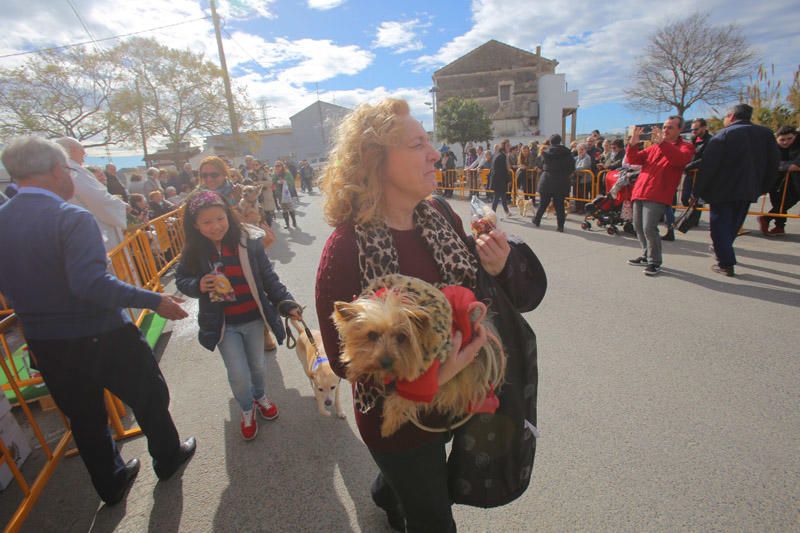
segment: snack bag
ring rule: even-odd
[[[217,262],[212,266],[214,267],[212,273],[216,275],[214,290],[209,293],[209,297],[212,302],[231,302],[236,300],[234,290],[229,280],[223,273],[223,265],[221,262]]]
[[[497,227],[497,218],[495,213],[490,206],[483,202],[475,195],[470,202],[472,214],[471,227],[473,233],[476,237],[482,234],[487,234]]]

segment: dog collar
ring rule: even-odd
[[[329,362],[328,358],[324,356],[318,356],[315,360],[312,366],[312,372],[316,371],[322,363]]]

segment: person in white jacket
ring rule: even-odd
[[[62,137],[55,141],[65,149],[69,157],[68,163],[73,181],[75,190],[74,196],[69,202],[84,208],[94,216],[102,233],[106,251],[110,251],[122,241],[127,223],[126,217],[128,206],[123,200],[110,194],[105,186],[83,166],[86,151],[78,140],[68,137]]]

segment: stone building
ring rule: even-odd
[[[566,117],[572,116],[571,132],[574,139],[578,99],[577,91],[567,91],[564,74],[554,74],[558,61],[541,56],[541,46],[533,53],[493,40],[491,40],[433,73],[435,108],[451,97],[460,97],[474,99],[484,107],[492,121],[494,136],[547,136],[558,132],[566,139]]]

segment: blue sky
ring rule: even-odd
[[[578,132],[619,130],[632,123],[657,120],[659,115],[633,111],[625,105],[623,90],[628,85],[633,64],[650,35],[664,22],[705,10],[714,24],[739,23],[762,62],[775,65],[778,76],[787,85],[800,60],[800,2],[796,0],[772,0],[755,5],[748,1],[708,0],[700,5],[691,0],[678,0],[657,4],[624,0],[553,2],[522,0],[490,0],[427,2],[413,0],[401,2],[349,0],[223,0],[218,8],[224,19],[226,55],[235,83],[245,86],[252,102],[266,101],[271,126],[288,123],[288,117],[316,100],[317,88],[322,99],[350,107],[391,95],[409,99],[413,113],[430,129],[432,116],[426,104],[433,71],[492,38],[532,51],[541,44],[543,56],[559,60],[557,72],[566,74],[569,88],[579,90]],[[189,20],[210,14],[208,0],[71,0],[95,39]],[[1,54],[87,40],[86,33],[65,0],[13,0],[0,14],[4,35]],[[204,52],[212,61],[218,61],[211,22],[207,19],[147,33],[166,45]],[[690,116],[710,113],[706,108],[690,109]],[[5,67],[23,57],[2,60]]]

